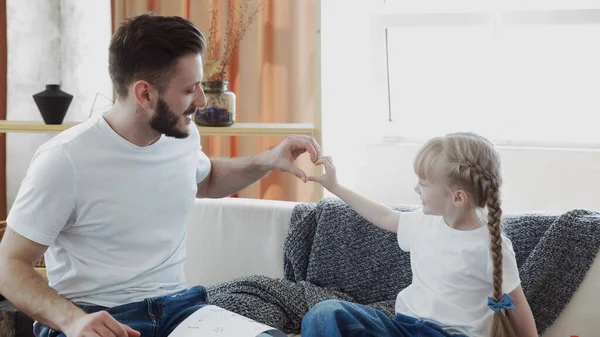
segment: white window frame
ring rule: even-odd
[[[376,92],[383,93],[379,97],[386,102],[383,109],[372,112],[375,124],[384,141],[394,143],[400,142],[405,143],[422,142],[427,140],[404,137],[400,134],[397,124],[392,118],[391,96],[388,72],[389,67],[387,45],[387,30],[393,28],[411,26],[455,26],[494,25],[498,23],[505,25],[536,25],[559,24],[600,24],[600,9],[566,9],[544,10],[526,10],[488,11],[433,13],[404,13],[398,8],[390,6],[372,17],[371,25],[374,72],[376,83]],[[497,145],[524,148],[551,148],[600,149],[600,143],[569,143],[558,141],[518,141],[506,139],[493,139]]]

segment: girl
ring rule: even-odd
[[[314,306],[302,320],[302,336],[407,336],[538,337],[534,319],[521,287],[514,252],[510,240],[501,233],[500,187],[501,183],[499,155],[487,139],[472,133],[456,133],[432,139],[421,148],[414,163],[414,170],[420,180],[415,189],[422,201],[422,208],[414,212],[402,213],[370,200],[338,184],[334,165],[329,157],[321,157],[316,163],[324,165],[326,174],[308,179],[317,182],[342,199],[364,218],[382,229],[397,233],[400,249],[411,253],[412,284],[398,294],[395,305],[396,315],[393,319],[370,307],[342,301],[325,301]]]

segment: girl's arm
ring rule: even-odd
[[[368,221],[380,228],[392,232],[397,232],[400,216],[400,212],[395,211],[385,205],[378,203],[363,196],[341,185],[337,181],[335,167],[330,157],[320,157],[315,164],[320,165],[324,165],[326,173],[317,177],[309,177],[308,180],[315,181],[321,184],[331,192],[339,197],[360,215]]]
[[[513,299],[514,310],[509,310],[507,313],[512,326],[514,329],[518,337],[538,337],[538,333],[536,327],[533,315],[525,296],[521,286],[519,286],[509,294]]]
[[[341,185],[337,184],[328,189],[334,194],[341,198],[343,200],[360,215],[368,221],[380,228],[395,233],[397,232],[400,215],[400,212],[395,211],[388,207],[367,198]]]

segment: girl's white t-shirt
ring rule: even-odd
[[[163,136],[151,146],[139,147],[119,136],[100,115],[61,133],[40,147],[34,156],[6,221],[14,231],[35,242],[49,247],[45,255],[49,285],[63,296],[79,304],[91,304],[111,307],[152,297],[174,294],[187,288],[184,270],[186,255],[186,225],[197,191],[197,184],[207,177],[211,168],[210,161],[201,150],[199,133],[195,125],[190,124],[190,137],[179,139]]]
[[[486,337],[490,335],[493,312],[488,306],[488,298],[493,294],[492,275],[493,268],[490,249],[490,236],[487,226],[468,231],[456,230],[447,225],[441,216],[425,215],[421,209],[413,212],[401,213],[398,228],[398,243],[403,251],[410,252],[413,277],[412,284],[400,292],[396,301],[396,312],[438,324],[450,332],[476,337]],[[503,250],[503,291],[508,294],[521,284],[512,243],[506,236],[502,234]]]

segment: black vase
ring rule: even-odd
[[[61,90],[59,84],[50,84],[45,86],[47,89],[32,96],[37,106],[40,111],[44,121],[47,124],[62,124],[64,118],[73,98],[73,96]]]

